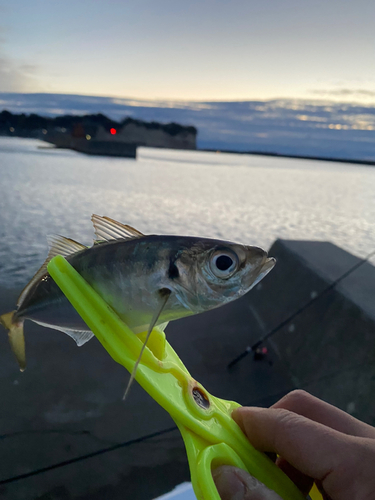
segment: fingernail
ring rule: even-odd
[[[254,478],[248,474],[246,472],[231,466],[221,466],[214,470],[212,474],[216,487],[221,498],[221,500],[244,500],[247,493],[255,484],[253,484]]]

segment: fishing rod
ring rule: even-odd
[[[167,434],[177,430],[177,425],[169,428],[147,435],[127,441],[115,444],[109,447],[99,449],[95,451],[47,466],[1,480],[0,481],[0,486],[24,479],[62,467],[63,467],[110,452],[149,440],[153,438]]]
[[[133,439],[115,444],[110,446],[98,449],[92,452],[81,455],[59,462],[21,474],[13,476],[0,480],[0,486],[11,483],[37,475],[82,461],[115,451],[119,449],[124,448],[145,442],[155,438],[164,436],[178,430],[178,426],[173,426]],[[264,400],[269,399],[274,400],[278,400],[289,392],[289,390],[293,390],[293,386],[291,389],[283,390],[257,398],[247,402],[242,406],[249,407],[263,405]],[[312,380],[315,383],[330,377],[340,372],[338,371],[335,371]],[[19,434],[20,433],[11,433],[13,434],[0,435],[0,440]],[[362,362],[353,367],[356,368],[363,365]]]
[[[143,436],[98,449],[92,452],[81,455],[75,457],[24,473],[16,475],[0,480],[0,486],[11,483],[48,472],[52,470],[67,466],[79,462],[118,450],[124,448],[135,445],[160,437],[167,435],[173,432],[178,431],[178,427],[175,425]],[[262,397],[253,400],[244,406],[257,406],[266,398]],[[268,396],[269,398],[278,399],[286,394],[284,390]],[[15,434],[0,435],[0,440],[9,437],[11,437],[19,433],[13,433]]]
[[[329,285],[321,292],[316,296],[312,298],[306,303],[272,329],[251,346],[247,346],[244,351],[227,364],[227,371],[234,367],[237,363],[247,356],[249,353],[257,351],[264,341],[268,339],[293,320],[317,301],[325,294],[335,288],[337,284],[347,277],[368,261],[371,257],[375,255],[375,250],[368,254],[365,258],[361,260],[350,268],[338,278]]]

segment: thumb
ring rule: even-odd
[[[219,467],[212,472],[212,475],[221,500],[282,500],[280,496],[273,491],[269,489],[255,478],[243,470],[235,467],[223,465]]]

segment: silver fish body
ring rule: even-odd
[[[212,239],[176,236],[144,235],[136,230],[105,217],[92,216],[98,240],[90,249],[64,237],[57,237],[52,241],[49,257],[19,297],[17,311],[0,316],[0,321],[9,331],[10,341],[21,367],[25,365],[23,330],[23,321],[28,320],[65,332],[81,345],[94,336],[47,272],[47,263],[55,255],[60,253],[104,299],[135,333],[145,331],[150,327],[219,307],[245,294],[273,268],[275,261],[261,248]]]
[[[118,240],[102,243],[67,257],[68,261],[117,313],[136,334],[146,329],[159,303],[161,290],[167,289],[172,292],[169,299],[158,320],[158,324],[206,311],[224,304],[246,293],[258,280],[261,274],[273,267],[273,260],[267,258],[267,253],[256,247],[248,247],[216,240],[189,237],[157,236],[153,235],[131,240]],[[31,290],[15,314],[15,319],[19,321],[27,319],[52,327],[56,326],[72,330],[87,330],[86,326],[47,272]],[[238,257],[238,269],[234,275],[229,278],[218,278],[210,269],[210,258],[216,252],[229,253]]]

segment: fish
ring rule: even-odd
[[[44,263],[20,294],[15,311],[0,315],[0,322],[8,332],[11,347],[22,372],[26,366],[25,342],[23,329],[25,320],[30,320],[42,326],[61,331],[73,338],[79,347],[89,341],[94,335],[61,291],[47,271],[48,262],[57,255],[62,255],[72,266],[110,306],[135,334],[147,331],[145,346],[152,329],[156,326],[164,330],[168,322],[216,308],[241,297],[257,284],[275,266],[275,259],[268,257],[267,252],[260,248],[221,240],[188,236],[160,235],[146,235],[130,226],[116,221],[108,217],[93,214],[92,220],[96,237],[92,246],[88,247],[71,239],[59,235],[48,237],[49,253]]]

